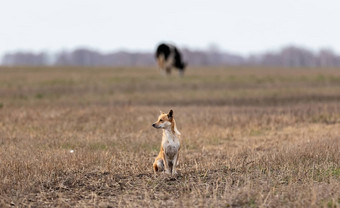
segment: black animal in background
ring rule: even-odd
[[[187,64],[182,61],[182,57],[181,54],[177,48],[174,45],[162,43],[157,48],[156,53],[155,55],[157,60],[158,66],[162,73],[167,72],[165,73],[169,75],[171,73],[171,69],[174,68],[178,69],[181,76],[182,74],[183,76],[186,65]]]

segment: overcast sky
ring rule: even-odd
[[[241,54],[246,54],[265,51],[292,44],[313,49],[330,48],[340,53],[340,1],[336,0],[210,0],[203,1],[195,0],[173,0],[169,1],[155,0],[125,0],[119,1],[109,0],[0,0],[0,54],[19,50],[46,51],[54,52],[64,49],[73,49],[79,47],[86,47],[106,52],[120,49],[146,51],[153,50],[160,41],[172,42],[182,47],[184,46],[196,49],[203,49],[214,43],[224,50]]]

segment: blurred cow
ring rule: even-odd
[[[156,56],[157,61],[159,69],[164,73],[165,71],[168,75],[170,74],[173,67],[179,70],[179,74],[182,76],[184,73],[185,68],[187,64],[183,62],[182,59],[181,55],[179,51],[174,45],[162,43],[157,48],[155,56]]]

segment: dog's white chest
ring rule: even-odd
[[[180,144],[179,139],[172,135],[169,135],[165,134],[162,143],[165,154],[169,157],[170,160],[172,160],[177,153],[180,147]]]

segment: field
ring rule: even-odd
[[[1,67],[0,72],[0,207],[86,207],[291,207],[340,207],[340,69],[290,69],[268,68],[190,68],[182,79],[175,74],[167,78],[160,75],[155,68],[7,68]],[[161,139],[161,130],[154,129],[151,125],[156,119],[160,110],[165,111],[173,109],[178,128],[182,134],[180,164],[177,177],[172,178],[163,174],[155,176],[152,171],[152,163],[159,150]]]

